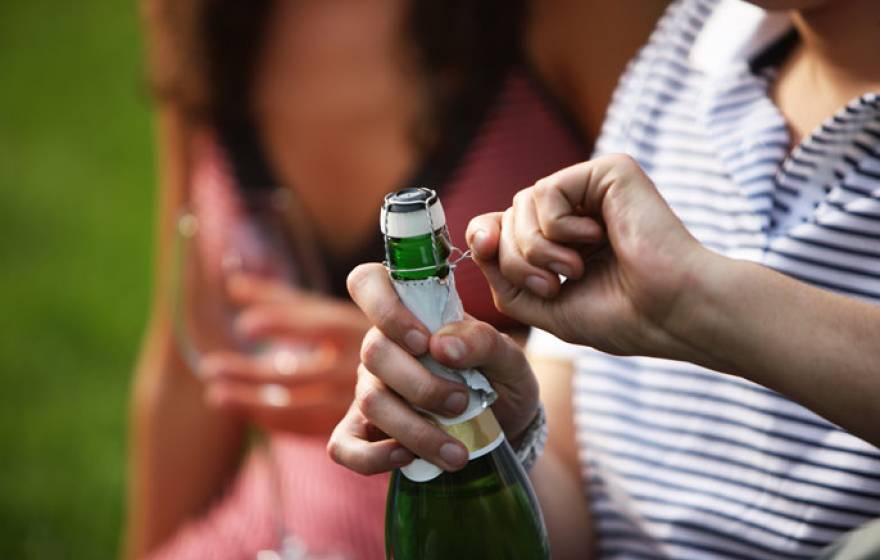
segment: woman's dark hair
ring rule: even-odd
[[[262,38],[274,4],[273,0],[144,0],[145,16],[150,40],[151,82],[158,97],[173,100],[193,117],[213,122],[235,122],[249,120],[251,88]],[[428,128],[441,135],[446,133],[447,123],[463,122],[477,117],[486,97],[493,92],[512,62],[520,57],[526,11],[525,0],[411,0],[406,17],[405,37],[412,45],[429,100]]]

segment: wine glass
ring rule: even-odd
[[[307,251],[310,240],[307,234],[295,231],[299,218],[294,211],[287,190],[266,188],[249,190],[234,196],[220,196],[217,200],[205,199],[193,201],[178,217],[175,234],[172,307],[174,330],[179,349],[190,370],[198,373],[200,361],[204,355],[217,350],[232,350],[248,354],[260,360],[268,360],[275,372],[294,374],[298,360],[313,360],[320,348],[306,342],[286,339],[255,343],[240,336],[234,327],[239,308],[230,301],[226,289],[226,281],[234,274],[245,273],[283,282],[289,286],[313,288],[322,283],[315,256]],[[285,522],[286,502],[279,466],[268,435],[256,429],[252,452],[264,454],[268,472],[276,541],[273,549],[259,551],[256,560],[344,560],[339,554],[317,556],[309,552],[302,540],[288,530]],[[260,398],[269,406],[285,406],[291,399],[290,391],[282,385],[266,384],[259,390]]]

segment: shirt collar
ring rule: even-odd
[[[731,65],[748,61],[765,49],[791,29],[792,23],[788,12],[769,12],[743,0],[721,0],[701,29],[689,54],[689,59],[692,67],[710,75],[720,74],[729,71]]]

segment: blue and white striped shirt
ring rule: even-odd
[[[528,344],[533,354],[564,353],[573,357],[576,371],[572,395],[582,464],[602,558],[810,558],[844,532],[880,514],[880,451],[783,396],[750,382],[688,364],[648,358],[623,358],[569,346],[537,330]],[[629,67],[616,90],[596,152],[627,152],[642,165],[679,217],[703,244],[727,256],[752,260],[809,283],[880,304],[880,96],[869,93],[851,102],[789,153],[789,135],[784,118],[767,94],[776,71],[755,69],[742,48],[725,49],[734,56],[723,63],[704,63],[707,33],[727,24],[726,37],[741,36],[729,6],[739,0],[678,0],[668,9],[649,41]],[[782,31],[778,19],[755,18],[750,44],[759,46]]]

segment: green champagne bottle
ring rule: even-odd
[[[453,419],[423,413],[443,429],[463,442],[469,450],[469,463],[459,472],[445,472],[420,458],[393,473],[390,481],[386,515],[386,558],[390,560],[541,560],[549,557],[547,537],[540,509],[529,481],[489,406],[496,396],[487,380],[477,370],[453,371],[425,356],[419,359],[432,373],[468,384],[470,401],[466,412]],[[380,223],[386,242],[386,257],[396,289],[404,304],[433,332],[446,323],[462,319],[463,315],[449,261],[451,246],[442,207],[435,192],[428,189],[405,189],[386,196]]]

